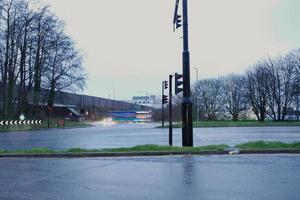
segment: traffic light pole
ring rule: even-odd
[[[166,81],[162,81],[162,127],[164,127],[164,88],[165,86],[164,87],[165,83],[164,82]]]
[[[50,126],[50,112],[48,107],[47,109],[47,127],[49,130]]]
[[[196,117],[198,123],[199,120],[199,112],[198,105],[199,107],[198,102],[198,81],[199,83],[198,74],[198,70],[199,72],[198,68],[194,67],[194,68],[196,71],[196,89],[195,90],[196,98],[195,105],[196,103],[195,109],[196,107]]]
[[[192,116],[192,103],[190,95],[190,57],[189,53],[188,36],[188,10],[187,6],[188,6],[187,0],[182,0],[183,24],[183,51],[182,55],[183,63],[183,89],[182,110],[182,145],[185,146],[193,146],[193,126],[192,121],[193,123]]]
[[[173,132],[172,128],[173,130],[172,123],[172,77],[174,76],[170,75],[169,76],[169,145],[172,146],[173,136]]]

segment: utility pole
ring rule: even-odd
[[[162,127],[164,127],[164,93],[165,81],[162,81]]]
[[[183,146],[193,146],[193,129],[192,108],[192,103],[190,95],[190,57],[188,39],[188,4],[187,0],[182,0],[183,24],[183,51],[182,56],[183,66],[183,90],[182,111],[182,131],[184,139],[183,142]]]
[[[194,68],[196,71],[196,87],[195,91],[196,95],[196,102],[195,100],[196,107],[195,105],[196,109],[196,116],[198,122],[199,120],[199,110],[198,106],[199,108],[198,101],[198,88],[197,88],[199,80],[198,77],[198,68],[194,67]]]
[[[296,113],[297,117],[297,122],[299,119],[299,98],[300,92],[299,94],[300,89],[298,88],[297,87],[296,101],[296,109],[297,115]]]
[[[51,107],[47,106],[47,127],[49,130],[50,126],[50,108]]]
[[[172,119],[172,80],[173,76],[171,75],[169,75],[169,145],[172,146],[173,142],[173,134]]]
[[[84,101],[83,88],[82,90],[81,93],[82,91],[81,98],[81,107],[80,111],[81,119],[82,125],[84,121],[83,117],[85,112],[84,107]]]
[[[186,0],[182,0],[182,16],[178,14],[178,9],[180,0],[176,0],[174,16],[173,23],[173,27],[174,31],[182,26],[183,28],[183,50],[182,57],[183,79],[183,88],[182,111],[182,145],[185,146],[193,146],[193,129],[192,108],[192,103],[190,95],[191,94],[190,89],[190,59],[188,39],[188,1]],[[181,18],[182,17],[183,22],[181,25]],[[179,79],[175,78],[175,82]]]
[[[92,114],[93,118],[92,116],[93,119],[91,120],[95,121],[96,117],[95,116],[95,97],[93,97],[93,101]]]

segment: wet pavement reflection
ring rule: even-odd
[[[300,155],[236,155],[234,156],[185,156],[110,158],[88,158],[66,159],[0,159],[0,199],[24,199],[28,200],[39,199],[49,199],[80,200],[84,199],[93,200],[103,199],[107,200],[114,199],[128,200],[137,199],[170,199],[174,200],[191,199],[197,199],[208,200],[212,199],[229,200],[254,199],[267,200],[271,199],[284,200],[300,200]]]
[[[160,125],[156,123],[142,124],[120,124],[109,126],[97,122],[94,127],[73,129],[54,129],[38,131],[28,132],[0,133],[0,149],[28,149],[41,147],[60,150],[77,147],[84,148],[103,148],[124,147],[128,147],[137,145],[150,144],[168,145],[168,129],[164,129],[154,128]],[[226,127],[222,128],[194,128],[194,146],[200,146],[212,144],[224,144],[233,145],[258,140],[290,142],[300,141],[300,127]],[[181,146],[181,129],[174,129],[174,145]]]

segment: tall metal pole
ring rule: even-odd
[[[296,103],[297,117],[297,122],[299,119],[299,94],[300,96],[299,92],[300,90],[298,87],[297,91],[297,95],[296,93],[297,97],[295,98],[297,98]]]
[[[47,127],[49,130],[50,126],[50,110],[48,106],[47,108]]]
[[[81,119],[82,125],[84,122],[84,118],[83,120],[84,112],[84,99],[83,90],[82,88],[81,102]]]
[[[173,140],[173,134],[172,119],[172,77],[174,76],[170,75],[169,76],[169,145],[172,146]]]
[[[190,57],[189,53],[188,36],[188,4],[187,0],[182,0],[183,22],[183,51],[182,55],[183,63],[183,90],[182,111],[182,145],[185,146],[193,146],[193,131],[192,108],[192,104],[190,94]]]
[[[92,113],[93,117],[92,121],[93,120],[94,122],[96,118],[95,115],[95,99],[93,96],[93,104],[92,111],[93,115]]]
[[[164,85],[165,81],[162,81],[162,103],[161,101],[162,105],[162,127],[164,127]]]
[[[199,107],[198,102],[198,95],[197,86],[199,81],[198,78],[198,68],[194,67],[194,68],[196,71],[196,87],[195,91],[196,97],[196,102],[195,100],[196,106],[195,105],[196,109],[196,116],[198,122],[199,120],[199,112],[198,105]]]

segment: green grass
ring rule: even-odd
[[[206,151],[221,150],[225,150],[223,149],[229,146],[227,145],[212,145],[196,147],[186,147],[168,146],[164,146],[154,145],[148,144],[150,145],[143,145],[131,147],[126,148],[126,147],[122,148],[92,149],[72,148],[67,150],[61,151],[57,151],[51,150],[47,148],[36,148],[28,150],[0,150],[0,154],[8,154],[6,153],[14,154],[12,153],[21,154],[27,154],[46,153],[52,154],[55,153],[85,153],[98,152],[102,153],[125,152],[151,152],[172,151],[179,151],[177,152],[184,151]]]
[[[4,154],[9,152],[6,150],[1,150],[0,148],[0,154]]]
[[[0,150],[0,154],[30,154],[45,153],[55,153],[59,151],[57,151],[51,150],[47,148],[31,148],[33,149],[25,150]]]
[[[121,148],[117,148],[97,149],[89,149],[73,148],[66,151],[72,153],[91,152],[138,152],[147,152],[151,151],[155,152],[160,151],[201,151],[218,150],[222,150],[227,147],[229,146],[225,145],[212,145],[196,147],[188,147],[168,146],[164,146],[154,145],[148,144],[150,145],[142,145],[131,147],[125,148],[127,147]]]
[[[222,150],[227,147],[229,146],[227,145],[222,144],[220,145],[212,145],[196,147],[187,147],[169,146],[150,145],[142,145],[133,147],[125,148],[106,149],[103,149],[104,152],[133,152],[152,151],[199,151],[218,150]]]
[[[45,121],[43,121],[41,125],[14,125],[4,126],[0,126],[0,132],[9,132],[26,131],[33,131],[37,130],[46,129],[48,128],[48,124],[47,120]],[[65,120],[65,126],[62,126],[58,127],[57,122],[60,119],[51,119],[49,122],[50,128],[77,128],[90,127],[91,125],[91,124],[73,121],[71,121]]]
[[[44,153],[55,153],[56,151],[48,149],[49,148],[32,148],[34,149],[24,150],[17,150],[12,152],[14,153],[29,154]]]
[[[267,121],[261,122],[254,120],[244,120],[236,121],[224,120],[221,120],[217,121],[205,121],[193,122],[193,127],[197,128],[212,127],[255,127],[274,126],[300,126],[300,121]],[[182,126],[182,124],[178,122],[179,123],[174,123],[173,126],[175,128],[181,128]],[[168,123],[167,121],[165,128],[168,128]],[[162,126],[157,127],[160,128],[162,128]]]
[[[236,147],[243,149],[251,150],[256,149],[300,149],[300,142],[297,142],[289,144],[280,142],[270,141],[272,142],[260,141],[256,141],[254,142],[250,142],[242,144],[236,145]]]
[[[62,151],[56,151],[45,148],[36,148],[28,150],[0,150],[0,154],[30,154],[45,153],[49,154],[60,153],[98,153],[96,152],[103,153],[115,153],[120,152],[118,153],[137,152],[168,152],[170,151],[175,152],[192,151],[190,152],[213,151],[221,151],[230,146],[224,144],[218,145],[213,145],[193,147],[166,146],[153,145],[149,144],[150,145],[143,145],[125,148],[120,148],[98,149],[90,149],[74,148]],[[277,142],[254,141],[234,146],[244,150],[255,150],[260,149],[258,150],[269,149],[300,149],[300,142],[290,143],[292,144]]]

